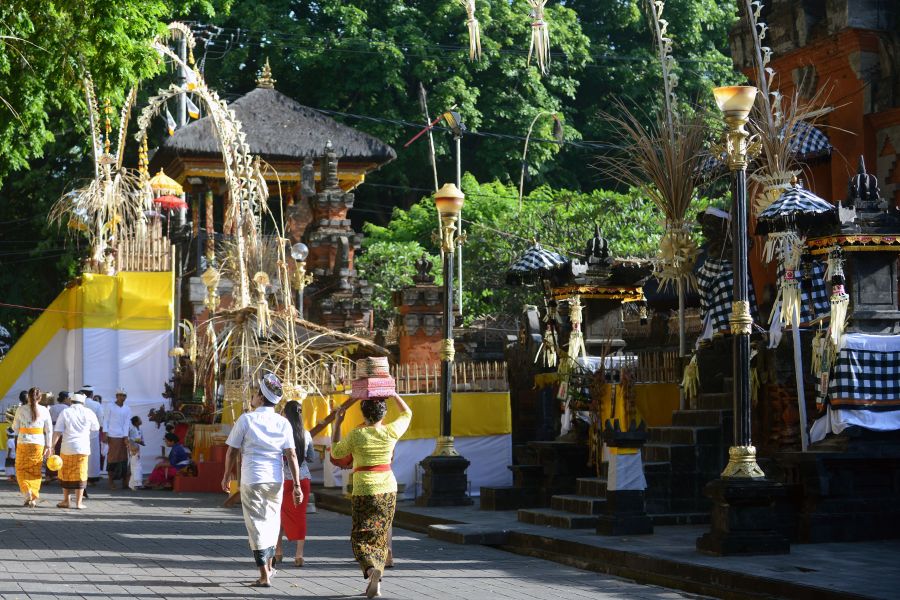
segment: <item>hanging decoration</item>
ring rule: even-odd
[[[530,65],[531,59],[534,55],[541,74],[546,74],[548,66],[550,62],[549,39],[549,26],[546,20],[544,11],[547,0],[528,0],[528,3],[531,8],[531,13],[530,11],[532,32],[530,46],[526,65]]]
[[[260,271],[255,274],[253,278],[256,287],[257,301],[257,326],[259,335],[264,335],[270,325],[268,302],[266,295],[266,289],[270,282],[270,278],[266,272]]]
[[[200,117],[200,109],[194,103],[189,96],[185,95],[186,107],[187,113],[191,118],[196,119]]]
[[[577,295],[569,300],[569,318],[571,325],[571,330],[568,349],[568,355],[570,360],[575,361],[587,355],[582,329],[583,313],[580,296]]]
[[[170,136],[173,136],[177,127],[176,121],[171,114],[167,106],[165,112],[166,125],[167,131]]]
[[[470,61],[476,61],[481,59],[482,52],[480,34],[480,26],[475,14],[475,0],[458,0],[461,5],[465,8],[467,15],[467,25],[469,37],[469,57]]]
[[[843,268],[843,258],[842,251],[839,246],[835,246],[829,253],[827,264],[826,279],[828,279],[832,287],[832,292],[830,298],[831,311],[830,316],[829,337],[835,353],[841,349],[843,340],[849,303],[849,297],[845,288],[845,278]]]
[[[693,269],[700,251],[691,234],[691,226],[683,222],[667,222],[665,232],[660,242],[660,248],[658,259],[654,262],[655,274],[663,288],[683,281],[688,289],[695,289],[697,285],[696,278],[693,273]]]
[[[765,250],[765,259],[767,263],[777,258],[784,273],[779,281],[779,289],[776,301],[776,306],[780,306],[780,322],[784,325],[799,326],[801,299],[801,291],[799,278],[804,245],[804,241],[795,230],[769,234]],[[770,318],[770,323],[776,314],[774,308]]]

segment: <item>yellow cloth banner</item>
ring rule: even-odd
[[[488,392],[460,392],[453,395],[451,432],[454,437],[470,437],[507,434],[511,433],[511,414],[509,392],[496,393]],[[432,439],[439,436],[440,410],[440,398],[436,393],[402,396],[414,413],[411,424],[402,440],[420,439]],[[342,428],[343,435],[364,422],[358,402],[350,407]],[[391,422],[399,413],[395,402],[388,400],[388,413],[384,422]]]
[[[511,434],[511,413],[509,392],[460,392],[453,394],[453,408],[452,434],[456,437],[470,437]],[[402,440],[433,439],[439,436],[440,400],[438,394],[403,395],[404,400],[414,412],[411,424]],[[303,417],[305,429],[310,430],[331,413],[328,397],[309,395],[303,402]],[[342,426],[343,435],[364,422],[358,401],[349,408]],[[223,406],[222,424],[231,424],[240,416],[242,409],[240,400],[236,400],[233,404],[227,403]],[[393,420],[399,413],[395,402],[389,400],[385,423]],[[338,407],[350,397],[345,394],[336,394],[330,397],[334,407]],[[324,429],[318,436],[331,436],[331,426]]]
[[[88,273],[82,274],[80,285],[73,285],[64,289],[17,342],[0,364],[0,395],[5,395],[9,389],[40,354],[59,331],[64,329],[93,328],[131,330],[169,330],[174,328],[174,272],[123,272],[110,276]]]

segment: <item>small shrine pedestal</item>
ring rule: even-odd
[[[602,437],[610,450],[608,465],[608,478],[606,495],[605,512],[599,516],[596,532],[602,535],[644,535],[653,533],[653,524],[645,509],[645,493],[646,486],[640,449],[647,440],[646,426],[643,422],[637,427],[633,421],[627,431],[621,431],[617,418],[614,425],[607,419]]]
[[[429,456],[420,462],[424,471],[422,480],[423,494],[416,498],[416,505],[428,507],[445,506],[465,506],[473,504],[473,500],[468,496],[468,481],[466,473],[470,461],[461,456]]]
[[[697,539],[696,547],[699,552],[718,556],[787,554],[791,551],[788,539],[779,531],[775,507],[776,501],[786,495],[785,486],[767,479],[720,478],[707,484],[704,494],[713,501],[711,531]]]

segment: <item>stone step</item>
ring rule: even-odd
[[[733,397],[731,392],[709,393],[701,392],[696,399],[696,405],[697,409],[704,410],[727,409],[733,408]]]
[[[607,479],[604,477],[586,477],[576,479],[576,493],[579,495],[599,497],[605,497],[607,488]]]
[[[551,509],[569,512],[581,515],[598,515],[603,512],[606,502],[605,498],[582,495],[554,495],[551,499]]]
[[[537,464],[537,455],[534,449],[526,444],[517,444],[513,446],[513,460],[514,464],[524,465]]]
[[[595,528],[598,522],[598,517],[591,515],[582,515],[551,509],[541,508],[539,509],[522,509],[518,511],[518,519],[520,522],[544,526],[550,526],[565,529],[591,529]]]
[[[706,445],[719,443],[721,439],[721,430],[719,426],[703,427],[669,426],[667,427],[652,427],[648,429],[648,442],[657,442],[671,444],[706,444]]]
[[[515,510],[522,508],[530,508],[538,505],[538,492],[537,488],[498,487],[481,487],[480,502],[480,510],[492,511]]]
[[[677,410],[673,412],[672,425],[684,427],[722,427],[724,417],[730,417],[731,410],[721,409],[713,409],[699,410]]]
[[[513,487],[520,488],[532,488],[540,486],[543,480],[543,468],[538,465],[509,465],[508,468],[512,471],[513,477]]]
[[[655,527],[656,526],[683,525],[697,525],[708,524],[711,519],[711,512],[689,512],[687,513],[673,513],[651,514],[649,515]]]
[[[672,463],[674,458],[689,460],[689,456],[693,456],[695,449],[693,445],[687,444],[671,444],[655,442],[649,442],[642,447],[642,459],[647,462],[665,462]]]

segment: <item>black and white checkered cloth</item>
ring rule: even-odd
[[[845,409],[879,411],[890,411],[900,409],[900,351],[884,351],[862,350],[846,346],[838,353],[831,371],[828,389],[828,402],[834,409]]]
[[[830,298],[825,277],[826,267],[821,261],[813,261],[812,266],[808,272],[802,268],[799,278],[801,289],[801,313],[800,317],[801,323],[807,323],[823,316],[830,314]],[[779,285],[784,273],[783,266],[779,264],[778,271]]]
[[[565,265],[569,262],[567,258],[555,252],[542,248],[541,245],[536,243],[524,252],[507,271],[507,279],[519,280],[523,280],[538,274],[545,273],[559,266]]]
[[[832,147],[828,138],[821,130],[803,121],[797,121],[792,128],[792,138],[790,142],[791,149],[798,159],[807,159],[827,155],[831,153]]]
[[[700,297],[701,311],[711,319],[713,333],[730,332],[729,318],[732,311],[734,276],[731,259],[724,259],[708,258],[697,272],[698,292]],[[759,321],[754,290],[751,279],[749,285],[749,297],[752,315],[755,323]]]

